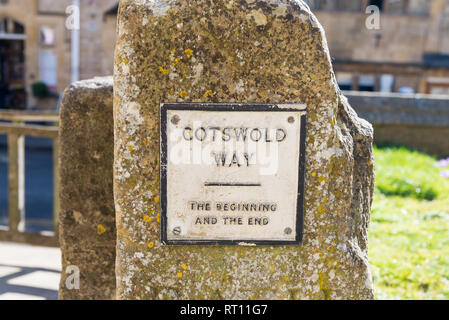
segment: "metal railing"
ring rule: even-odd
[[[9,204],[8,213],[9,217],[8,227],[0,229],[0,241],[9,241],[26,243],[40,245],[53,246],[57,246],[59,201],[59,167],[58,163],[59,143],[58,133],[59,114],[55,112],[9,111],[0,111],[0,135],[7,135],[8,163],[8,200]],[[33,233],[25,232],[25,136],[53,139],[53,232],[45,234],[41,233]],[[26,124],[29,122],[42,122],[50,125],[42,125]]]

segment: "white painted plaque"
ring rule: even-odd
[[[303,212],[306,106],[302,104],[211,104],[189,103],[166,103],[161,105],[161,242],[166,245],[215,244],[262,244],[301,244],[303,227]]]

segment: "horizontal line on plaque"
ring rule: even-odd
[[[209,182],[205,183],[205,186],[234,186],[251,187],[259,187],[262,185],[259,183],[228,183],[212,182]]]

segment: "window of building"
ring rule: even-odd
[[[359,76],[359,81],[358,83],[359,87],[359,91],[375,91],[376,79],[377,78],[373,75],[363,75]]]
[[[306,3],[310,8],[312,10],[318,9],[318,5],[317,5],[319,1],[315,0],[305,0]]]
[[[353,75],[352,73],[342,72],[336,72],[337,82],[341,90],[353,90]]]
[[[360,12],[362,8],[361,7],[361,2],[352,0],[306,0],[306,2],[312,10],[328,10],[349,11]]]
[[[51,46],[55,45],[56,41],[56,37],[54,28],[48,27],[49,26],[44,26],[40,28],[40,38],[41,44],[47,46]]]
[[[429,15],[429,1],[425,0],[369,0],[366,4],[377,6],[381,12],[396,14],[425,15]],[[358,12],[362,12],[362,5],[363,1],[349,0],[304,0],[312,10],[342,11]]]
[[[6,17],[0,19],[0,108],[14,108],[21,109],[25,108],[26,103],[25,78],[25,42],[26,36],[24,33],[25,28],[16,21],[10,18]]]
[[[8,33],[8,20],[5,18],[1,19],[0,17],[0,33]]]
[[[25,30],[24,26],[12,19],[8,18],[0,18],[0,33],[4,34],[8,33],[9,34],[24,34]]]
[[[408,13],[414,15],[428,15],[429,13],[429,1],[425,0],[409,0],[408,7]]]
[[[360,12],[361,10],[361,1],[347,0],[337,0],[337,9],[341,11],[347,11]]]
[[[312,10],[336,10],[337,8],[337,1],[335,0],[306,0],[305,2],[307,3]]]
[[[55,49],[40,49],[39,60],[40,77],[40,81],[44,83],[52,90],[57,90],[57,55]]]
[[[407,13],[407,7],[408,1],[406,0],[389,0],[388,7],[388,13],[397,14],[403,14]]]
[[[394,88],[394,84],[395,80],[394,76],[390,74],[384,74],[380,76],[380,92],[393,92]]]
[[[430,94],[449,95],[449,78],[435,77],[431,77],[427,79],[427,87],[426,91]]]
[[[373,5],[378,7],[380,11],[383,11],[384,9],[384,0],[370,0],[369,3],[369,5]]]

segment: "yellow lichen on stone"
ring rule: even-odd
[[[151,222],[152,220],[152,219],[149,215],[145,215],[144,218],[145,221],[147,222]]]
[[[189,267],[185,264],[181,264],[181,268],[185,270],[189,269],[187,268]]]
[[[318,182],[320,183],[324,181],[327,181],[329,179],[326,177],[322,176],[318,178]]]
[[[168,75],[170,71],[168,69],[164,69],[164,68],[160,66],[159,68],[160,72],[161,72],[165,75]]]
[[[183,90],[182,90],[179,95],[182,99],[183,98],[187,95],[187,91]]]
[[[185,53],[187,57],[187,58],[191,58],[193,54],[193,50],[189,49],[187,49],[186,48]]]
[[[177,274],[177,278],[179,279],[182,278],[183,274],[182,272],[178,272]]]
[[[106,232],[106,228],[101,224],[97,225],[97,234],[100,235],[104,234]]]
[[[148,248],[150,248],[150,249],[154,247],[154,243],[152,240],[151,242],[147,244]]]
[[[203,98],[212,97],[213,95],[213,91],[211,90],[207,90],[203,96]]]

